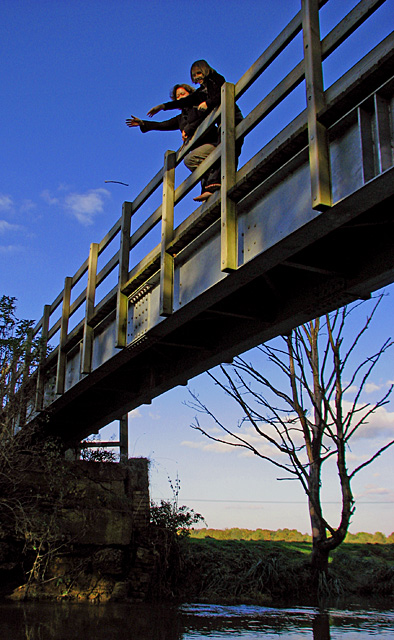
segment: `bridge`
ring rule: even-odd
[[[100,242],[91,244],[89,256],[74,275],[65,278],[64,288],[52,303],[44,306],[43,314],[31,334],[41,340],[36,366],[28,348],[23,366],[14,371],[6,399],[15,409],[15,428],[46,414],[49,432],[62,437],[66,443],[74,444],[131,410],[208,369],[317,316],[359,298],[368,297],[375,290],[394,281],[393,223],[394,217],[393,125],[394,121],[394,31],[327,89],[323,87],[322,63],[383,4],[383,0],[363,0],[321,40],[318,9],[329,0],[301,0],[301,10],[236,84],[223,84],[221,107],[207,117],[193,136],[195,143],[214,122],[221,122],[221,145],[185,180],[175,188],[175,171],[188,151],[188,147],[166,153],[163,167],[132,202],[124,202],[121,217]],[[295,118],[290,112],[287,125],[236,171],[235,141],[252,135],[258,145],[258,126],[301,82],[305,84],[306,106]],[[304,57],[267,95],[259,96],[257,105],[234,127],[234,105],[302,30]],[[191,200],[186,217],[175,227],[173,212],[214,162],[221,162],[221,189],[196,209]],[[143,206],[161,189],[161,204],[147,216]],[[156,236],[154,246],[146,251],[144,241]]]

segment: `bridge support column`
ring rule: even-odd
[[[128,460],[128,415],[127,413],[121,417],[119,421],[119,432],[120,454],[120,461]]]

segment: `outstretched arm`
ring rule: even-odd
[[[153,122],[140,119],[132,115],[129,119],[126,119],[126,125],[129,127],[135,127],[139,126],[142,133],[152,130],[165,131],[171,131],[179,129],[179,124],[178,115],[172,118],[161,122]]]
[[[164,104],[159,104],[161,105],[157,105],[157,106],[150,109],[147,114],[149,117],[153,117],[155,114],[159,112],[165,108]]]
[[[143,125],[143,121],[140,119],[132,115],[131,115],[130,119],[126,119],[126,125],[129,127],[135,127]]]
[[[162,110],[170,110],[188,108],[199,105],[205,98],[205,94],[198,89],[195,92],[185,97],[178,100],[174,100],[158,105],[154,107],[148,111],[148,116],[151,117],[157,113]]]

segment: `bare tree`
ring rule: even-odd
[[[313,581],[317,587],[323,575],[327,573],[329,553],[344,541],[355,506],[351,483],[356,474],[372,462],[393,444],[394,439],[382,446],[360,464],[351,470],[347,468],[346,454],[349,448],[349,442],[360,427],[366,424],[373,413],[388,402],[392,384],[381,399],[374,403],[362,402],[365,386],[381,357],[393,343],[389,338],[372,356],[362,357],[358,364],[351,365],[355,355],[361,346],[362,338],[369,327],[383,296],[379,296],[359,332],[352,336],[344,355],[345,324],[350,315],[362,302],[342,309],[294,329],[289,335],[283,337],[283,348],[265,344],[258,348],[279,373],[285,382],[278,384],[242,357],[237,357],[231,366],[220,366],[220,374],[208,373],[212,380],[241,408],[243,416],[235,428],[223,423],[195,393],[191,392],[193,399],[189,404],[200,413],[207,414],[213,422],[214,430],[201,425],[197,415],[191,426],[212,440],[247,450],[286,472],[286,479],[295,478],[300,482],[308,500],[313,546],[311,562]],[[329,460],[335,460],[341,496],[341,512],[337,526],[329,523],[323,511],[321,492],[323,465]],[[247,433],[251,426],[253,435],[261,436],[262,443],[271,445],[272,454],[262,450]],[[344,402],[344,393],[353,391],[353,398],[349,405]],[[218,426],[223,434],[218,436]]]

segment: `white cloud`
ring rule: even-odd
[[[9,245],[5,246],[0,245],[0,254],[4,255],[5,254],[11,254],[18,253],[22,251],[23,251],[23,247],[20,245]]]
[[[366,383],[365,387],[364,388],[365,393],[372,393],[376,391],[379,391],[384,385],[376,385],[376,384],[372,382],[370,383]]]
[[[133,419],[137,419],[142,417],[140,410],[138,408],[133,410],[128,413],[128,418],[132,420]]]
[[[13,204],[13,200],[10,195],[0,194],[0,210],[7,211],[12,209],[14,202]]]
[[[364,490],[359,493],[355,496],[356,500],[359,500],[363,498],[376,498],[383,497],[391,501],[394,497],[394,492],[386,487],[383,487],[371,484],[365,485]]]
[[[149,412],[148,415],[151,420],[159,420],[161,419],[161,415],[158,413]]]
[[[106,198],[110,197],[110,193],[107,189],[101,188],[95,189],[91,189],[83,193],[69,192],[69,187],[63,184],[58,187],[59,197],[53,196],[48,189],[42,191],[41,198],[50,206],[56,205],[61,209],[65,210],[76,218],[82,225],[87,226],[93,224],[95,216],[103,212]]]
[[[359,427],[352,437],[352,441],[363,439],[393,438],[394,436],[394,412],[387,411],[386,407],[380,407],[372,415],[368,417],[366,423]],[[343,402],[344,413],[351,409],[351,403]],[[355,415],[355,420],[359,421],[364,413],[364,416],[368,409]]]
[[[366,383],[363,390],[363,393],[369,394],[374,392],[379,391],[391,385],[393,381],[386,381],[385,383],[377,384],[373,382]],[[345,393],[348,394],[350,393],[355,394],[359,391],[359,387],[355,385],[351,385],[348,389],[347,388]]]
[[[20,207],[20,211],[24,213],[28,212],[37,207],[36,203],[29,199],[24,199]]]
[[[104,202],[105,198],[110,196],[110,192],[102,188],[91,190],[81,194],[75,193],[68,194],[65,199],[64,206],[82,225],[87,226],[93,224],[95,215],[104,211]]]
[[[22,230],[22,228],[20,225],[12,224],[4,220],[0,220],[0,234],[4,234],[8,232],[14,232]]]
[[[345,390],[344,394],[346,394],[353,393],[351,394],[358,393],[356,392],[360,389],[355,385],[352,385]]]
[[[219,442],[206,438],[199,441],[190,441],[186,440],[181,442],[181,446],[213,453],[235,453],[242,457],[255,456],[254,452],[249,449],[242,446],[233,446],[224,442]],[[239,433],[241,437],[258,451],[260,455],[268,457],[276,460],[286,455],[278,451],[276,447],[265,441],[262,437],[255,433],[252,426]],[[219,437],[235,444],[240,443],[235,438],[222,432]],[[212,428],[211,433],[214,431]]]
[[[197,442],[193,441],[182,441],[180,446],[184,446],[188,448],[196,449],[207,452],[208,451],[214,453],[229,453],[235,449],[226,444],[213,441],[208,439],[205,441],[201,441]]]
[[[51,196],[51,195],[48,189],[44,190],[43,190],[41,194],[41,198],[50,206],[55,205],[59,203],[59,199],[55,197]]]

